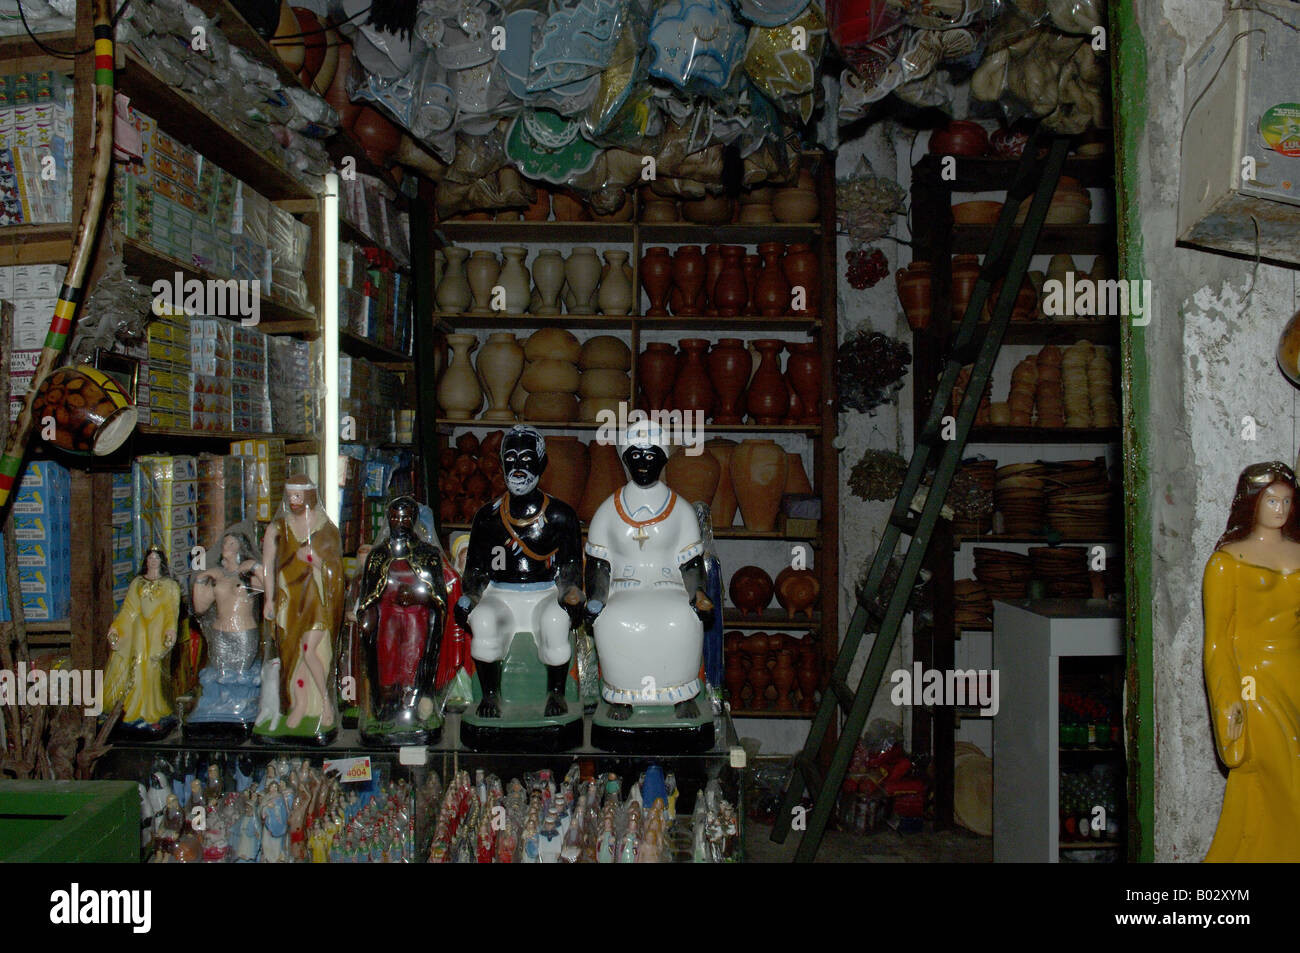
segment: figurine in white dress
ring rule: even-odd
[[[713,608],[704,591],[703,546],[692,506],[659,479],[667,460],[665,435],[656,423],[643,420],[628,427],[621,456],[632,480],[600,505],[591,523],[586,544],[588,611],[595,618],[594,631],[601,672],[603,698],[611,705],[611,718],[628,719],[632,705],[675,705],[678,718],[699,717],[693,698],[701,691],[700,673],[703,645],[702,616]]]

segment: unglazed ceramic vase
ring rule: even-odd
[[[778,222],[787,223],[797,223],[812,222],[816,220],[819,210],[818,198],[815,192],[800,188],[776,189],[773,196],[772,207],[773,215]]]
[[[727,689],[729,703],[731,708],[738,711],[743,710],[742,693],[747,681],[747,676],[739,650],[728,651],[725,657],[724,681]]]
[[[735,317],[740,315],[744,310],[748,295],[743,269],[744,250],[742,246],[728,245],[721,247],[722,267],[714,284],[713,303],[720,317]]]
[[[721,425],[734,425],[742,423],[744,410],[741,399],[749,379],[751,367],[751,356],[741,339],[723,338],[714,344],[708,355],[708,367],[717,397],[714,419],[714,423]]]
[[[681,340],[681,358],[672,391],[673,409],[684,412],[700,412],[707,419],[712,415],[716,399],[705,358],[710,343],[705,339],[690,338]]]
[[[779,424],[787,414],[789,397],[780,366],[780,354],[785,345],[782,341],[775,339],[754,340],[753,345],[760,355],[759,364],[749,385],[746,403],[748,412],[755,423],[766,425]]]
[[[715,438],[705,442],[706,450],[715,457],[719,464],[719,480],[710,506],[711,521],[714,529],[728,529],[734,524],[738,504],[731,475],[731,460],[738,443],[726,438]]]
[[[747,290],[747,298],[744,313],[749,316],[757,313],[756,299],[758,278],[762,268],[762,259],[760,255],[754,254],[745,254],[743,264],[743,268]],[[751,209],[759,206],[746,206]]]
[[[505,246],[501,249],[505,261],[495,284],[504,289],[504,312],[511,314],[522,314],[528,307],[530,292],[529,274],[524,264],[527,252],[526,248],[519,246]]]
[[[487,395],[489,407],[482,415],[483,420],[507,422],[515,420],[515,414],[509,407],[510,396],[519,380],[524,366],[524,350],[512,333],[500,332],[490,334],[487,342],[479,353],[477,364],[478,376]]]
[[[523,212],[523,220],[528,221],[549,221],[551,213],[551,194],[547,189],[539,185],[534,185],[536,192],[536,199]]]
[[[551,204],[556,221],[590,221],[590,211],[585,203],[561,190],[552,194]]]
[[[577,436],[551,435],[546,439],[547,466],[539,485],[544,492],[561,500],[577,509],[588,478],[589,466],[588,447]]]
[[[797,614],[802,612],[811,620],[813,616],[813,608],[820,593],[820,583],[816,574],[809,569],[796,569],[787,566],[776,578],[774,585],[778,602],[786,610],[787,618],[793,620]]]
[[[561,311],[559,296],[565,281],[565,262],[558,250],[549,248],[539,250],[532,266],[532,275],[540,301],[533,312],[542,315],[558,315]]]
[[[640,281],[649,299],[650,305],[645,314],[652,317],[663,317],[668,315],[667,304],[672,282],[672,261],[667,246],[654,246],[647,249],[640,266]]]
[[[441,282],[442,277],[446,269],[447,259],[442,249],[435,249],[433,255],[433,285],[436,290]]]
[[[786,374],[791,387],[799,399],[800,413],[796,415],[796,423],[814,424],[820,421],[820,403],[822,384],[822,364],[818,342],[801,342],[788,344],[790,355],[787,361]]]
[[[932,267],[929,262],[913,261],[904,269],[898,269],[895,276],[898,296],[909,324],[913,331],[922,331],[929,327],[931,315],[931,277]]]
[[[448,246],[443,251],[446,257],[446,264],[441,281],[437,284],[436,300],[439,311],[450,314],[461,314],[471,304],[472,296],[465,272],[466,261],[469,256],[468,250],[453,246]]]
[[[673,287],[670,297],[670,305],[675,315],[700,315],[704,308],[705,263],[703,254],[698,246],[680,246],[673,256]]]
[[[740,568],[732,575],[727,590],[734,605],[739,609],[742,616],[758,615],[770,604],[774,591],[774,584],[769,574],[758,566],[748,565]],[[751,648],[760,648],[760,658],[766,654],[766,643],[759,647],[756,642],[751,644]]]
[[[573,298],[569,311],[579,314],[594,314],[593,298],[601,277],[601,265],[594,248],[583,246],[575,248],[565,264],[566,279]]]
[[[598,294],[598,304],[600,312],[607,315],[625,315],[631,311],[633,299],[633,289],[626,272],[628,255],[627,251],[611,250],[604,253],[606,264],[602,276]]]
[[[663,479],[666,484],[689,502],[711,503],[720,478],[720,465],[714,456],[706,451],[693,456],[681,448],[670,457],[665,467]]]
[[[814,492],[803,465],[802,458],[798,453],[788,452],[787,476],[783,494],[793,494],[810,495]]]
[[[819,315],[821,291],[818,256],[807,243],[792,243],[787,246],[781,263],[783,273],[791,290],[791,297],[787,304],[793,314],[812,316]],[[793,297],[794,290],[801,287],[805,290],[803,308],[795,307]]]
[[[498,283],[501,267],[495,254],[487,250],[478,250],[473,252],[466,266],[466,274],[473,297],[472,313],[491,313],[493,289]]]
[[[437,397],[446,417],[455,420],[470,420],[477,413],[482,403],[483,395],[480,384],[470,361],[470,355],[479,342],[474,334],[458,333],[447,335],[446,340],[451,350],[451,358],[437,389]]]
[[[750,439],[742,441],[731,457],[731,476],[745,528],[757,532],[768,532],[775,529],[785,483],[788,463],[785,451],[771,439]]]
[[[722,245],[714,243],[706,246],[704,252],[705,266],[704,294],[706,303],[704,313],[708,316],[716,316],[718,312],[715,297],[715,286],[723,267]]]
[[[616,445],[592,441],[589,447],[589,468],[586,482],[577,507],[579,518],[585,522],[590,522],[600,505],[625,484],[626,476]]]
[[[797,678],[801,696],[799,707],[801,711],[808,712],[815,711],[817,706],[815,696],[820,680],[820,669],[815,651],[809,650],[802,653],[797,671]]]
[[[678,359],[673,346],[666,342],[648,342],[637,360],[637,375],[643,397],[643,409],[650,411],[671,409],[671,394],[677,373]]]
[[[759,253],[764,263],[762,271],[758,277],[754,298],[754,305],[762,316],[774,317],[789,313],[791,308],[791,296],[789,283],[784,275],[782,257],[785,252],[784,243],[770,242],[758,245]]]
[[[793,688],[796,683],[797,677],[793,662],[793,654],[788,651],[780,651],[777,656],[777,662],[772,671],[772,682],[777,694],[776,709],[780,711],[789,711],[794,709]]]
[[[978,256],[971,254],[962,254],[951,257],[951,288],[950,292],[951,316],[954,321],[960,321],[964,316],[972,293],[979,276],[980,268]]]

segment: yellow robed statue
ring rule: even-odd
[[[104,710],[109,712],[120,699],[124,706],[119,729],[129,733],[143,733],[153,736],[165,734],[176,722],[170,691],[170,655],[176,642],[181,600],[180,585],[170,577],[165,555],[160,547],[152,546],[147,551],[140,571],[130,584],[121,609],[110,626],[107,636],[111,654],[105,673]]]

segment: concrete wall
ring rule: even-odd
[[[1174,246],[1185,64],[1221,21],[1226,5],[1193,0],[1160,0],[1136,5],[1147,58],[1145,90],[1122,90],[1123,99],[1145,98],[1147,121],[1140,135],[1137,192],[1145,277],[1153,281],[1154,313],[1144,336],[1150,379],[1133,384],[1149,391],[1150,417],[1138,423],[1149,460],[1153,547],[1152,558],[1155,726],[1155,860],[1199,861],[1207,850],[1217,821],[1226,776],[1216,762],[1202,671],[1201,572],[1223,527],[1239,470],[1249,463],[1275,458],[1294,464],[1297,448],[1296,391],[1277,370],[1274,358],[1277,336],[1297,304],[1294,272]],[[1257,423],[1255,441],[1242,439],[1247,415]]]

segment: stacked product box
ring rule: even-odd
[[[147,333],[148,341],[149,423],[155,427],[190,429],[191,424],[190,398],[191,390],[191,341],[189,319],[184,315],[165,314],[150,322]]]
[[[403,403],[404,387],[402,379],[398,374],[364,360],[339,355],[340,414],[345,418],[351,418],[353,424],[349,432],[343,432],[343,439],[371,443],[395,442],[397,435],[397,416],[399,408]]]
[[[370,539],[363,530],[367,525],[364,468],[367,447],[359,444],[341,444],[340,449],[341,483],[340,490],[340,531],[344,553],[355,553],[362,544]]]
[[[0,77],[0,226],[70,221],[72,196],[72,149],[73,84],[59,70],[41,70]]]
[[[16,419],[31,382],[52,317],[64,268],[57,265],[26,265],[0,267],[0,300],[10,300],[14,306],[14,321],[12,333],[10,367],[10,397],[9,418],[11,422]]]
[[[199,544],[211,554],[219,552],[221,533],[228,527],[245,519],[245,469],[248,461],[243,456],[202,454],[198,459],[198,528]]]
[[[139,457],[134,461],[132,474],[134,498],[136,502],[134,544],[135,553],[141,555],[152,545],[160,545],[166,555],[171,574],[181,583],[183,591],[188,592],[191,552],[198,543],[197,515],[198,501],[197,460],[191,456],[152,455]]]
[[[232,386],[233,322],[215,318],[192,320],[190,324],[190,346],[191,362],[190,385],[190,426],[196,431],[214,432],[231,431],[233,427],[233,391]]]
[[[310,309],[307,285],[303,273],[311,248],[311,229],[279,206],[272,205],[269,210],[267,247],[270,254],[271,269],[269,290],[272,297],[305,309]]]
[[[236,432],[262,433],[271,431],[271,411],[267,376],[268,360],[266,335],[254,328],[232,325],[232,429]]]
[[[344,219],[377,243],[393,251],[399,264],[404,267],[410,266],[409,243],[409,217],[396,205],[396,194],[378,178],[366,174],[340,181],[342,212]]]
[[[245,457],[245,481],[244,512],[245,518],[267,523],[278,513],[287,474],[287,463],[283,439],[248,439],[231,443],[230,454]]]
[[[385,250],[372,246],[343,243],[340,247],[340,324],[351,332],[393,350],[410,354],[411,336],[410,278],[398,266],[393,256]]]
[[[134,541],[134,499],[132,473],[128,471],[112,473],[111,545],[112,549],[113,594],[115,609],[120,609],[131,580],[140,568],[135,559]]]
[[[49,621],[67,619],[70,613],[71,598],[70,575],[71,529],[70,508],[71,482],[68,470],[53,461],[35,461],[28,465],[12,504],[13,522],[24,614],[29,621]],[[3,552],[0,547],[0,620],[7,621],[10,617]]]
[[[271,288],[271,252],[268,246],[271,203],[261,194],[246,186],[241,186],[236,196],[232,225],[233,274],[237,279],[260,282],[261,289],[265,292]]]
[[[268,386],[273,432],[308,435],[316,432],[316,392],[313,379],[314,362],[310,343],[285,336],[268,336]]]

